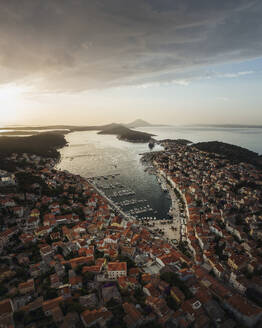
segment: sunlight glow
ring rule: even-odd
[[[19,86],[15,84],[7,84],[0,86],[0,119],[1,123],[3,123],[7,124],[15,122],[18,114],[17,110],[19,106],[23,101],[23,94],[27,91],[26,87]]]

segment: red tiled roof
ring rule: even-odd
[[[125,262],[109,262],[108,265],[108,271],[127,271],[127,263]]]

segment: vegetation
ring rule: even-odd
[[[210,142],[202,142],[194,144],[192,145],[195,147],[200,150],[205,151],[211,153],[215,153],[221,155],[225,158],[229,160],[233,163],[237,163],[244,162],[252,164],[256,166],[261,169],[262,167],[262,158],[257,153],[241,147],[234,145],[226,143],[216,141],[212,141]]]
[[[0,153],[4,154],[5,156],[14,153],[20,154],[25,153],[33,154],[44,157],[48,157],[57,158],[59,157],[59,153],[56,149],[66,146],[66,141],[64,135],[61,133],[55,133],[40,133],[37,135],[26,137],[0,137]]]
[[[132,130],[122,125],[118,124],[112,124],[98,133],[99,134],[117,135],[118,139],[133,142],[141,142],[141,143],[145,142],[149,142],[152,138],[153,135],[151,134],[146,133]]]
[[[164,139],[159,141],[161,145],[162,144],[166,142],[168,142],[169,146],[176,145],[187,145],[192,143],[193,142],[186,139]]]
[[[175,286],[181,289],[182,293],[183,292],[187,299],[192,298],[192,294],[188,287],[186,285],[183,281],[179,279],[178,275],[172,272],[165,272],[160,275],[161,279],[165,281],[172,286]]]

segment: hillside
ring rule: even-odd
[[[147,127],[151,126],[153,125],[141,119],[138,119],[130,123],[124,125],[125,127],[132,128]]]
[[[66,145],[66,141],[63,133],[51,133],[39,133],[41,134],[25,137],[9,137],[5,136],[0,138],[0,155],[4,156],[12,153],[16,153],[20,154],[23,153],[27,153],[39,155],[45,157],[53,157],[55,158],[59,156],[58,148],[62,148]]]
[[[118,124],[111,124],[111,125],[107,127],[98,133],[99,134],[118,135],[116,136],[121,140],[132,142],[140,142],[144,143],[145,142],[149,142],[152,138],[153,135],[151,134],[146,133],[132,130],[122,125]]]
[[[226,158],[234,163],[244,162],[252,164],[260,168],[262,168],[262,158],[257,153],[242,147],[230,144],[217,141],[212,141],[210,142],[203,142],[197,143],[192,145],[200,150],[212,153],[214,153],[222,155]]]

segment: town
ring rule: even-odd
[[[178,222],[169,223],[176,229],[165,229],[166,222],[148,221],[122,215],[88,180],[68,172],[55,169],[55,159],[28,154],[11,154],[7,158],[15,169],[11,171],[0,171],[0,327],[125,327],[129,328],[144,327],[259,327],[262,323],[262,235],[261,226],[262,212],[261,199],[262,173],[249,163],[233,164],[219,155],[211,154],[184,145],[167,142],[162,143],[166,150],[151,154],[154,171],[165,184],[173,202],[172,209]],[[162,227],[161,234],[156,232],[156,226]],[[178,235],[174,243],[172,235]]]

